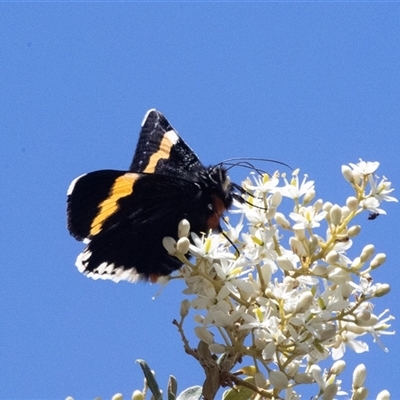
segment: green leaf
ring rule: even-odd
[[[167,391],[168,395],[168,400],[176,400],[177,388],[177,382],[175,377],[171,375],[169,378]]]
[[[253,397],[255,393],[255,392],[248,388],[241,386],[239,386],[234,389],[230,389],[224,392],[223,396],[223,400],[247,400]]]
[[[246,387],[238,385],[234,388],[229,389],[224,392],[222,398],[224,400],[248,400],[254,397],[255,393],[254,391]],[[254,384],[254,378],[252,377],[248,377],[244,380]]]
[[[200,400],[202,397],[202,387],[200,386],[194,386],[184,390],[177,398],[176,400]]]
[[[141,367],[145,376],[147,383],[147,385],[151,391],[153,395],[155,400],[163,400],[161,392],[153,374],[150,368],[144,360],[137,359],[136,361]]]

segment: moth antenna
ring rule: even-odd
[[[219,233],[221,233],[228,241],[234,248],[235,250],[235,254],[236,258],[238,258],[240,254],[240,253],[237,247],[227,235],[222,229],[223,228],[219,225],[218,229]],[[227,223],[226,219],[223,217],[222,217],[225,223]]]
[[[239,202],[240,203],[245,203],[251,205],[251,206],[262,210],[266,210],[266,208],[255,205],[246,200],[238,194],[237,193],[233,193],[233,198]],[[232,183],[232,186],[242,194],[246,194],[251,197],[260,199],[262,198],[258,197],[255,196],[251,193],[247,191],[239,185],[235,183]]]
[[[227,166],[226,170],[229,171],[231,168],[236,167],[240,167],[244,168],[249,169],[256,172],[260,175],[264,174],[268,174],[268,175],[270,174],[266,171],[256,167],[252,164],[248,162],[242,161],[244,162],[232,163],[233,164],[228,163],[224,163],[224,166]]]
[[[223,161],[216,165],[223,167],[226,167],[226,171],[236,166],[246,168],[254,171],[261,175],[264,174],[271,176],[269,173],[264,170],[255,167],[250,161],[256,161],[271,162],[285,166],[290,169],[293,170],[289,165],[283,162],[271,159],[260,158],[254,157],[239,157],[235,158],[230,158]],[[260,198],[255,196],[251,193],[247,191],[239,185],[233,182],[232,185],[241,195],[245,194],[254,198]],[[265,210],[265,208],[254,205],[247,201],[237,194],[234,194],[233,196],[235,200],[239,201],[241,203],[246,203],[252,205],[253,207]]]
[[[237,157],[235,158],[229,158],[224,160],[217,165],[221,165],[226,164],[233,162],[231,161],[235,161],[245,162],[251,165],[248,161],[255,161],[270,162],[274,163],[279,164],[292,170],[294,169],[287,164],[283,162],[276,160],[263,158],[251,157]],[[240,163],[232,163],[231,166],[240,165]]]

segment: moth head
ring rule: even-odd
[[[231,182],[226,170],[227,169],[225,169],[219,165],[215,166],[213,166],[208,168],[208,176],[210,180],[211,180],[213,184],[219,187],[224,191],[229,191],[231,187]]]

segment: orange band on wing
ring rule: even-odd
[[[90,230],[90,235],[94,235],[98,234],[101,230],[103,226],[105,221],[113,214],[118,210],[118,203],[117,203],[119,199],[130,195],[133,191],[134,182],[138,179],[139,175],[134,173],[126,173],[115,180],[115,181],[109,192],[109,197],[99,204],[99,210],[96,216],[92,222]]]
[[[161,159],[168,159],[170,156],[172,146],[178,141],[178,137],[175,132],[171,130],[165,133],[161,142],[159,148],[156,152],[152,154],[146,167],[143,172],[148,173],[154,173],[158,162]]]

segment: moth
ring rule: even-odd
[[[77,258],[76,265],[79,271],[94,279],[110,279],[116,281],[125,280],[133,282],[140,280],[156,281],[158,277],[168,275],[181,267],[181,261],[168,254],[162,243],[163,238],[169,236],[176,237],[179,222],[186,218],[191,224],[191,231],[199,234],[213,230],[221,231],[220,220],[224,212],[231,207],[234,198],[242,199],[237,192],[241,188],[230,181],[226,169],[220,164],[215,166],[205,167],[197,156],[178,134],[161,112],[151,108],[146,114],[143,121],[135,153],[129,169],[125,171],[113,170],[103,170],[91,172],[78,177],[70,184],[67,194],[67,223],[69,231],[77,240],[86,242],[87,246]]]

